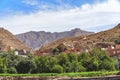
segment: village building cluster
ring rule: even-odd
[[[75,52],[73,53],[79,54],[83,52],[89,52],[89,49],[85,48],[81,46],[80,45],[79,43],[71,44],[71,45],[67,43],[63,43],[59,44],[55,49],[49,48],[51,49],[37,50],[33,53],[38,56],[45,55],[47,55],[58,54],[62,52],[65,53]],[[100,49],[108,52],[110,56],[113,56],[111,57],[115,56],[119,56],[120,54],[120,44],[117,44],[109,42],[99,42],[94,45],[94,46]],[[22,50],[15,49],[12,47],[8,45],[5,49],[9,52],[10,51],[14,50],[15,55],[23,55],[23,56],[27,54],[28,53],[30,53],[30,51],[25,51],[27,50],[21,49]],[[2,48],[0,48],[1,52],[2,50]]]
[[[117,44],[109,42],[99,42],[95,44],[94,47],[96,47],[100,49],[108,52],[110,56],[116,56],[120,55],[120,44]],[[89,52],[89,49],[83,47],[79,45],[77,44],[79,43],[77,43],[73,45],[71,45],[66,43],[62,43],[59,45],[63,45],[60,47],[65,47],[65,49],[63,49],[63,53],[68,53],[73,52],[77,54],[79,54],[83,52]],[[35,55],[39,55],[37,56],[44,55],[51,55],[52,52],[53,54],[53,49],[52,48],[50,49],[46,49],[42,51],[37,50],[35,53]]]
[[[0,51],[7,51],[8,53],[12,51],[13,51],[15,55],[27,56],[25,55],[28,53],[30,53],[30,51],[26,51],[25,49],[16,49],[13,47],[9,45],[6,46],[2,48],[0,48]]]
[[[104,50],[108,52],[110,56],[119,56],[120,54],[120,44],[108,43],[97,43],[96,46],[102,50]]]

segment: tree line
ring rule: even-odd
[[[14,51],[8,52],[0,52],[0,73],[30,73],[28,74],[37,73],[60,73],[77,72],[90,71],[94,71],[109,70],[107,71],[115,70],[119,70],[120,68],[120,61],[119,57],[115,58],[110,57],[107,52],[106,52],[96,48],[87,53],[85,52],[84,52],[80,54],[72,53],[61,53],[57,55],[49,56],[36,56],[33,54],[29,54],[25,56],[16,55],[15,56]]]

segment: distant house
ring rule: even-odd
[[[38,50],[37,50],[33,53],[37,56],[40,56],[44,54]]]
[[[42,51],[42,55],[51,55],[52,51],[52,49],[46,49]]]
[[[116,49],[120,49],[120,44],[116,44],[115,47]]]
[[[108,52],[110,56],[113,56],[111,57],[115,56],[119,56],[120,54],[120,45],[119,44],[107,43],[97,43],[96,46],[97,47],[101,49],[102,50],[104,50]]]
[[[75,52],[77,54],[81,53],[82,51],[83,53],[83,48],[80,46],[67,46],[65,52],[66,53]]]
[[[28,51],[24,50],[25,49],[18,50],[16,49],[14,53],[16,54],[14,55],[26,55]]]
[[[19,55],[19,52],[17,51],[13,52],[16,54],[14,55]]]
[[[102,50],[104,50],[108,52],[110,56],[113,56],[111,57],[120,55],[120,45],[111,43],[97,43],[96,46],[97,47],[101,49]]]
[[[120,44],[116,44],[115,47],[115,49],[111,49],[107,50],[110,54],[110,56],[119,56],[120,54]]]
[[[106,51],[108,51],[110,56],[112,57],[115,56],[119,56],[120,54],[120,48],[116,48],[118,49],[110,49]]]
[[[115,44],[111,43],[104,43],[100,42],[102,43],[96,43],[96,47],[100,48],[102,50],[115,49]]]

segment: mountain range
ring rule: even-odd
[[[7,30],[3,28],[0,28],[0,50],[8,51],[6,50],[11,47],[14,49],[24,49],[30,51],[32,47],[33,49],[37,48],[42,49],[47,49],[54,48],[59,45],[59,44],[64,43],[71,45],[75,45],[77,42],[77,45],[79,45],[83,47],[89,48],[93,48],[95,43],[102,42],[109,42],[113,43],[117,37],[118,38],[120,35],[120,24],[118,24],[118,25],[111,29],[104,31],[102,31],[98,33],[91,32],[80,30],[82,29],[77,28],[70,31],[60,32],[54,32],[54,33],[42,31],[37,32],[33,31],[28,32],[26,33],[15,35],[14,35],[10,32]]]
[[[104,31],[99,32],[94,34],[82,36],[73,37],[65,38],[60,39],[48,44],[46,44],[43,46],[41,47],[43,48],[39,48],[43,50],[45,49],[49,49],[57,47],[59,44],[63,43],[71,45],[75,45],[76,44],[83,47],[88,49],[93,48],[96,43],[103,42],[114,43],[114,42],[120,35],[120,24],[118,24],[118,25],[111,29]]]
[[[34,49],[39,48],[44,45],[57,40],[60,39],[68,37],[79,36],[87,35],[94,34],[94,32],[90,32],[82,30],[78,28],[76,28],[70,31],[58,32],[50,33],[52,32],[38,31],[39,32],[32,31],[20,34],[16,35],[15,35],[19,40],[27,45],[31,48]]]

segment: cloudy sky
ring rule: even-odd
[[[41,30],[52,32],[56,32],[67,31],[76,28],[80,28],[84,30],[97,32],[105,30],[113,27],[119,23],[120,23],[120,0],[0,0],[0,27],[3,27],[15,34],[21,33],[29,31],[43,31]]]

